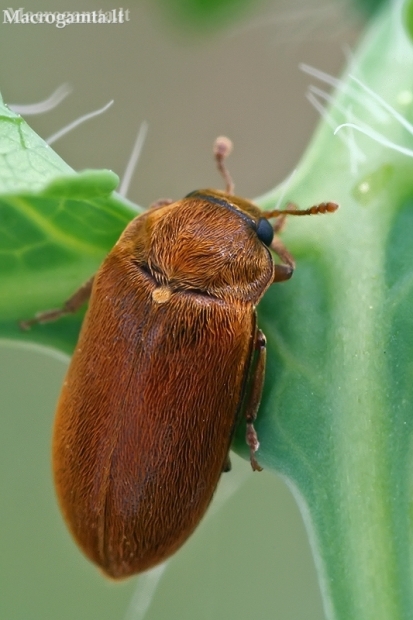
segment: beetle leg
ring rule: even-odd
[[[75,313],[83,304],[87,302],[90,296],[93,284],[94,276],[92,276],[89,280],[82,285],[63,305],[62,307],[38,313],[35,317],[26,321],[21,321],[19,324],[21,329],[28,330],[33,325],[40,323],[40,324],[54,321],[66,315]]]
[[[278,265],[280,264],[274,265],[274,277],[273,282],[279,282],[287,280],[291,277],[295,267],[295,262],[293,257],[287,249],[279,237],[275,235],[270,246],[273,252],[277,254],[284,264]],[[284,227],[286,219],[286,214],[281,214],[276,220],[273,226],[274,233],[277,235]],[[288,203],[286,208],[290,211],[295,211],[298,207],[292,203]]]
[[[224,473],[231,471],[232,467],[231,461],[230,459],[230,455],[228,454],[225,461],[223,466],[222,471]]]
[[[277,282],[281,282],[290,279],[292,275],[295,268],[295,263],[294,259],[283,243],[279,237],[275,237],[271,243],[270,248],[279,256],[282,261],[282,264],[274,264],[274,268],[273,283]],[[282,227],[283,223],[282,221],[281,225]]]
[[[293,257],[287,249],[279,237],[275,237],[271,243],[270,247],[279,257],[284,263],[290,267],[292,271],[295,269],[295,262]]]
[[[256,418],[261,398],[262,390],[263,386],[266,360],[266,338],[262,331],[258,329],[256,337],[255,346],[258,356],[251,383],[251,387],[245,411],[246,425],[246,442],[250,449],[250,460],[253,471],[263,471],[255,457],[255,453],[259,447],[259,443],[256,431],[254,427],[254,422]]]

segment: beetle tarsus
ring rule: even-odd
[[[30,329],[33,325],[46,323],[55,321],[66,315],[75,313],[89,298],[91,293],[94,277],[93,275],[89,280],[82,285],[63,305],[62,307],[45,311],[37,314],[31,319],[24,321],[20,321],[19,324],[20,329],[26,331]]]
[[[258,463],[255,457],[255,454],[259,447],[259,443],[256,431],[252,422],[247,422],[246,435],[246,442],[250,449],[250,460],[253,471],[262,471],[262,467]]]
[[[223,474],[228,472],[231,471],[232,467],[231,461],[230,459],[230,455],[228,454],[222,469]]]

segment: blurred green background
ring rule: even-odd
[[[198,187],[222,186],[211,157],[212,142],[219,133],[231,136],[236,147],[229,163],[238,194],[253,197],[263,193],[285,178],[296,165],[318,120],[317,114],[304,97],[309,78],[297,69],[300,61],[337,75],[362,27],[343,2],[293,0],[275,3],[264,0],[244,6],[241,13],[206,31],[167,17],[160,6],[149,2],[129,5],[131,21],[121,25],[50,26],[0,24],[1,91],[7,103],[30,103],[46,98],[60,83],[69,82],[75,90],[54,112],[26,119],[43,138],[80,115],[115,99],[115,105],[102,117],[96,118],[56,143],[53,148],[74,168],[109,168],[122,175],[140,122],[149,122],[148,136],[128,197],[143,206],[163,196],[177,198]],[[51,481],[49,445],[54,408],[67,363],[42,351],[0,343],[1,430],[0,435],[1,482],[0,537],[0,620],[139,620],[138,612],[130,607],[139,579],[117,584],[106,581],[82,556],[68,535],[57,508]],[[211,510],[193,537],[168,565],[146,615],[147,620],[182,619],[243,619],[322,620],[324,616],[311,554],[297,506],[283,482],[271,473],[253,474],[248,463],[234,456],[234,471],[224,476]],[[25,11],[106,10],[116,8],[106,0],[101,4],[75,2],[69,6],[60,0],[37,2],[28,1]]]

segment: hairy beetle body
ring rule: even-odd
[[[112,577],[123,577],[147,569],[172,554],[192,532],[206,510],[226,462],[233,433],[245,392],[257,332],[255,306],[273,280],[273,263],[269,250],[257,237],[250,215],[238,210],[237,199],[231,196],[228,208],[222,195],[210,192],[148,211],[131,222],[95,277],[89,307],[60,398],[54,427],[53,454],[55,481],[61,508],[71,531],[86,554]]]

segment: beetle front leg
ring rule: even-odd
[[[87,302],[91,294],[94,277],[93,275],[89,280],[82,285],[63,305],[62,307],[38,313],[35,317],[26,321],[21,321],[19,324],[21,329],[27,330],[32,326],[39,323],[40,324],[54,321],[68,314],[75,313],[83,304]]]
[[[254,427],[254,422],[257,416],[257,412],[260,404],[264,380],[266,360],[266,338],[262,331],[258,330],[256,335],[255,348],[257,351],[257,360],[251,382],[251,387],[248,400],[245,411],[246,425],[246,442],[250,449],[250,460],[253,471],[262,471],[262,467],[258,463],[255,457],[255,453],[259,447],[259,443],[256,431]]]
[[[295,262],[292,256],[283,243],[279,237],[274,237],[273,241],[272,241],[270,246],[271,250],[277,254],[282,261],[282,264],[273,264],[273,283],[285,281],[291,278],[293,274],[295,267]]]

